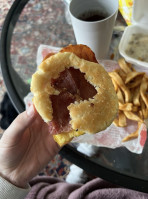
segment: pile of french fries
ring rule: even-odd
[[[127,63],[124,59],[125,58],[120,58],[118,61],[120,68],[112,72],[108,72],[111,78],[116,92],[118,97],[119,105],[119,110],[117,118],[113,122],[115,126],[122,127],[126,127],[127,125],[127,119],[135,121],[138,123],[137,128],[137,130],[126,137],[122,140],[124,142],[138,137],[139,128],[144,121],[144,120],[148,118],[148,93],[147,95],[148,89],[148,76],[143,72],[138,72],[133,68],[131,64]]]

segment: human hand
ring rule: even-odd
[[[28,110],[20,114],[12,123],[9,127],[4,133],[0,141],[0,175],[7,180],[13,184],[19,187],[25,187],[27,183],[45,167],[48,163],[58,152],[60,148],[49,133],[48,126],[42,119],[35,109],[33,104]]]

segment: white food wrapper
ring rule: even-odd
[[[79,143],[83,143],[99,147],[105,147],[114,149],[118,147],[125,147],[130,151],[137,154],[141,154],[143,150],[146,141],[147,135],[147,128],[146,123],[143,123],[139,129],[139,134],[138,138],[126,142],[122,142],[122,139],[132,133],[137,129],[137,122],[136,122],[129,120],[127,122],[127,127],[117,127],[113,124],[103,131],[95,134],[85,134],[78,137],[76,137],[72,140],[73,144],[74,142]],[[48,54],[53,52],[57,52],[61,49],[59,48],[53,47],[45,45],[40,45],[38,49],[37,56],[37,65],[39,65],[46,56]],[[106,71],[110,72],[120,67],[116,61],[108,60],[99,60],[99,62],[106,70]],[[26,106],[26,108],[32,104],[33,93],[29,93],[24,99]],[[134,68],[139,72],[139,68],[136,68],[136,65]],[[144,73],[145,72],[147,71],[143,69]]]
[[[36,61],[38,67],[40,64],[46,56],[50,53],[55,53],[59,52],[61,48],[57,47],[50,46],[41,44],[39,47],[38,46]]]

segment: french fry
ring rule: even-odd
[[[134,139],[138,137],[138,128],[135,132],[129,135],[122,140],[122,142],[124,142]]]
[[[148,118],[147,117],[147,111],[146,106],[143,100],[142,99],[141,97],[140,100],[141,110],[143,118],[144,119]]]
[[[114,86],[116,93],[118,89],[118,86],[116,82],[115,82],[113,78],[112,77],[112,82]]]
[[[139,114],[138,114],[142,121],[144,119],[143,116],[142,110],[139,110]]]
[[[126,84],[133,80],[135,78],[139,76],[142,76],[146,73],[142,72],[139,72],[136,71],[128,73],[126,78],[125,83]]]
[[[139,102],[140,94],[140,88],[138,86],[135,90],[134,94],[133,95],[133,104],[136,106],[140,106],[140,100]]]
[[[118,101],[123,104],[124,104],[125,101],[121,90],[120,89],[120,88],[117,89],[117,93]]]
[[[136,131],[125,137],[122,141],[123,142],[125,142],[133,139],[138,137],[139,130],[141,126],[141,123],[139,121],[137,129],[136,130]]]
[[[147,119],[148,117],[148,109],[146,109],[145,112],[145,118],[143,119]]]
[[[123,104],[119,102],[119,110],[128,111],[132,111],[133,105],[132,103],[127,103]]]
[[[146,95],[146,93],[148,86],[147,82],[145,77],[143,77],[140,87],[140,94],[147,108],[148,108],[148,99]]]
[[[142,124],[143,121],[139,116],[132,112],[128,111],[124,111],[125,116],[129,119],[134,121],[141,122]]]
[[[142,76],[137,76],[134,80],[126,84],[126,86],[130,89],[134,88],[140,85],[142,80]]]
[[[144,110],[143,111],[143,118],[146,119],[147,119],[148,115],[148,110],[146,109]]]
[[[118,69],[118,71],[116,71],[122,79],[124,82],[125,82],[127,75],[122,69]]]
[[[128,66],[131,70],[132,71],[136,71],[133,67],[131,63],[128,63],[126,62]]]
[[[119,111],[119,126],[121,127],[125,127],[127,125],[126,120],[126,119],[125,115],[123,111]]]
[[[114,125],[118,127],[119,127],[119,119],[117,118],[115,118],[113,122]]]
[[[122,79],[118,74],[117,72],[110,72],[109,75],[110,75],[113,80],[114,78],[114,80],[118,85],[124,93],[125,95],[125,102],[130,102],[131,96],[129,89],[126,87]]]
[[[127,119],[137,122],[138,122],[138,126],[136,131],[123,139],[123,142],[139,137],[138,136],[139,129],[144,120],[148,118],[148,76],[143,72],[139,72],[134,69],[131,64],[126,62],[123,58],[122,58],[117,61],[120,67],[120,68],[115,70],[115,71],[109,73],[109,74],[111,78],[114,83],[114,85],[117,95],[119,103],[119,108],[118,117],[114,120],[113,124],[119,127],[125,127],[127,124]]]
[[[138,112],[139,107],[137,106],[133,106],[132,108],[132,112]]]
[[[120,67],[125,73],[128,73],[132,72],[132,71],[128,65],[125,61],[124,58],[120,58],[118,61],[118,63]]]

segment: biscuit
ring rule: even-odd
[[[72,68],[75,70],[79,70],[80,73],[84,74],[85,79],[96,91],[94,96],[90,95],[92,97],[87,98],[79,96],[74,99],[67,107],[69,114],[69,123],[70,129],[66,132],[62,132],[58,135],[54,135],[54,139],[58,142],[59,145],[63,145],[71,141],[73,137],[81,135],[85,133],[91,133],[93,134],[101,131],[105,129],[112,123],[116,116],[118,111],[118,99],[111,80],[108,74],[105,70],[100,64],[80,58],[75,54],[71,52],[62,52],[62,51],[51,56],[42,62],[38,68],[38,70],[32,75],[31,90],[34,95],[33,102],[38,112],[41,116],[45,122],[49,124],[53,119],[53,103],[50,96],[55,96],[55,100],[60,94],[61,90],[56,88],[52,83],[53,80],[57,80],[64,71]],[[68,94],[73,96],[73,93]],[[85,87],[84,90],[88,91]],[[63,140],[61,139],[63,134]],[[60,86],[63,84],[61,82]]]

